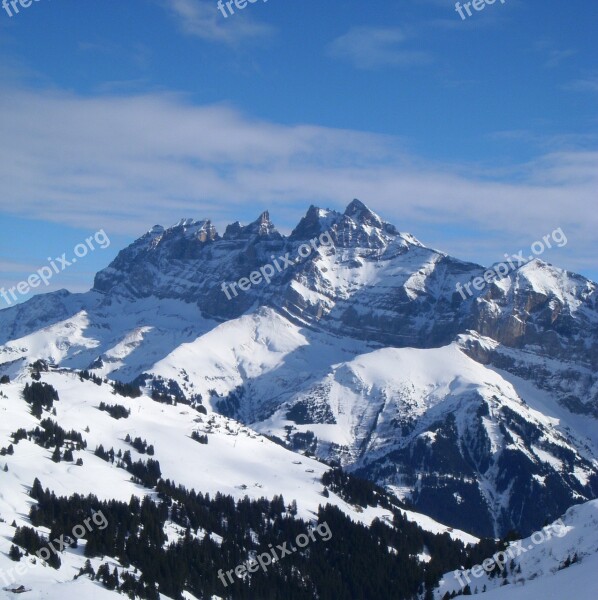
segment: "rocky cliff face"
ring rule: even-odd
[[[395,347],[435,347],[451,343],[457,335],[471,331],[512,348],[527,349],[535,354],[576,362],[580,368],[598,369],[598,294],[596,285],[583,277],[559,269],[535,259],[465,299],[455,290],[458,283],[465,284],[484,273],[483,267],[464,262],[423,246],[419,241],[386,222],[356,199],[341,213],[312,207],[287,239],[277,231],[266,212],[245,228],[236,222],[220,238],[209,221],[186,220],[167,230],[157,226],[120,254],[114,262],[96,277],[94,288],[108,296],[173,298],[196,304],[203,315],[218,320],[236,318],[255,305],[272,306],[294,322],[328,332]],[[224,282],[235,282],[284,255],[293,259],[293,264],[275,274],[270,285],[260,284],[228,299],[221,288]],[[598,397],[591,385],[567,400],[570,406],[590,405],[589,410],[598,409]],[[320,246],[304,259],[297,254],[300,246],[327,232],[333,245]],[[496,366],[508,368],[510,363],[498,359]],[[494,355],[485,353],[485,360],[492,364]]]

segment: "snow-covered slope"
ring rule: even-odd
[[[540,518],[534,507],[525,501],[530,494],[545,507],[544,516],[556,517],[577,499],[592,497],[598,468],[596,439],[572,432],[569,423],[528,406],[529,385],[521,395],[511,381],[466,356],[459,343],[436,349],[370,349],[349,338],[333,338],[298,328],[269,308],[222,324],[193,342],[180,347],[153,368],[152,373],[177,383],[186,393],[207,398],[215,410],[242,420],[261,432],[276,435],[294,448],[312,450],[389,486],[401,496],[407,496],[427,513],[466,528],[474,519],[479,531],[488,535],[500,534],[513,526],[532,531]]]
[[[468,585],[472,595],[483,594],[483,599],[496,600],[510,599],[523,600],[560,600],[564,599],[593,600],[598,597],[598,579],[595,572],[598,567],[598,501],[592,501],[572,508],[557,522],[512,545],[503,569],[488,563],[487,570],[482,569],[446,573],[433,597],[441,599],[448,594],[464,592],[464,585]],[[503,557],[497,556],[500,563]]]
[[[3,372],[16,374],[26,364],[40,359],[72,369],[85,369],[92,366],[99,374],[110,373],[112,377],[125,381],[133,378],[184,342],[195,339],[198,335],[211,329],[216,323],[202,318],[197,308],[182,301],[172,300],[157,301],[144,299],[132,303],[119,298],[109,299],[98,293],[74,294],[56,293],[35,297],[27,303],[0,312],[0,339],[5,342],[0,347],[0,364]],[[33,316],[28,314],[27,308],[32,308]]]
[[[95,494],[99,499],[127,501],[133,495],[142,497],[153,492],[132,482],[128,472],[94,455],[97,446],[131,452],[134,461],[143,457],[125,439],[139,437],[153,445],[163,476],[180,484],[214,496],[218,492],[237,498],[270,498],[282,494],[287,503],[296,499],[299,519],[313,520],[321,504],[328,503],[339,507],[355,521],[370,524],[375,517],[391,522],[391,512],[381,508],[359,509],[348,504],[332,492],[324,500],[321,477],[330,467],[305,456],[299,456],[238,423],[215,413],[205,415],[182,403],[176,406],[156,402],[145,396],[131,398],[115,395],[109,384],[98,385],[63,369],[40,373],[42,382],[52,385],[58,392],[60,400],[54,403],[56,415],[44,415],[58,422],[63,429],[80,431],[88,448],[73,452],[74,461],[81,457],[83,465],[62,461],[57,463],[51,460],[52,452],[25,438],[13,445],[14,453],[0,457],[0,587],[18,588],[22,584],[32,591],[30,597],[52,600],[59,597],[108,598],[108,592],[85,578],[73,582],[74,577],[84,565],[83,542],[78,549],[68,549],[61,555],[62,567],[57,571],[29,558],[20,563],[27,567],[24,573],[15,572],[16,563],[6,558],[16,526],[30,525],[28,515],[33,501],[28,495],[36,477],[47,488],[62,496]],[[28,370],[9,384],[0,385],[0,448],[8,448],[16,431],[21,428],[30,431],[40,424],[22,397],[24,384],[31,381]],[[450,529],[418,513],[403,511],[409,519],[434,532],[448,531],[453,538],[469,543],[476,543],[476,538],[458,530]],[[116,420],[98,408],[101,402],[125,406],[130,412],[129,417]],[[207,436],[208,444],[201,444],[190,437],[194,431]],[[13,598],[12,593],[0,591],[0,598]],[[183,535],[184,531],[174,525],[172,534]],[[92,560],[95,569],[104,561]]]

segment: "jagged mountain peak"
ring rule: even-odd
[[[357,199],[354,199],[347,207],[345,210],[344,215],[349,217],[358,222],[369,225],[378,228],[383,228],[383,221],[379,216],[367,207],[364,203]]]
[[[209,240],[213,240],[218,238],[217,232],[210,219],[197,220],[190,218],[185,218],[180,220],[175,224],[167,228],[160,225],[155,225],[144,235],[132,243],[125,251],[135,251],[154,250],[161,246],[170,244],[175,240],[183,238],[190,240],[195,240],[203,243]]]
[[[347,207],[343,213],[332,210],[320,208],[312,205],[291,234],[289,240],[308,240],[328,230],[335,243],[339,247],[383,250],[397,238],[403,243],[410,245],[421,245],[414,237],[408,234],[400,234],[395,226],[384,221],[375,213],[359,200],[355,199]]]
[[[319,235],[325,231],[330,229],[333,224],[338,220],[339,213],[311,205],[305,215],[294,229],[289,237],[292,240],[307,240]]]
[[[271,221],[269,211],[263,211],[256,220],[244,226],[238,221],[228,225],[225,231],[224,239],[252,238],[253,237],[271,239],[281,239],[282,236]]]
[[[186,238],[192,239],[195,238],[202,242],[210,240],[216,239],[218,234],[210,219],[197,220],[190,218],[182,219],[174,226],[168,229],[166,233],[176,236],[181,234]]]

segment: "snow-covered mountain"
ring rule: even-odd
[[[18,377],[30,363],[40,358],[66,369],[89,369],[93,374],[139,385],[151,396],[175,398],[199,405],[282,441],[289,449],[340,462],[345,467],[382,484],[436,519],[481,535],[501,535],[514,527],[525,535],[565,512],[572,504],[598,497],[598,382],[598,310],[596,284],[535,259],[464,301],[455,288],[484,273],[485,268],[458,260],[428,247],[386,222],[356,199],[343,213],[311,207],[289,237],[279,234],[266,212],[250,225],[231,224],[221,237],[209,221],[184,220],[169,229],[157,226],[120,253],[111,265],[96,275],[94,288],[86,294],[52,293],[0,312],[0,374]],[[226,288],[257,270],[277,263],[271,282],[246,285],[247,290],[226,294]]]

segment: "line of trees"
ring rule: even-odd
[[[338,508],[330,505],[320,507],[317,517],[319,523],[327,523],[333,536],[325,542],[321,540],[274,563],[267,571],[252,573],[247,580],[235,579],[226,589],[218,578],[218,570],[226,571],[246,561],[252,555],[284,543],[292,543],[300,533],[307,533],[310,524],[292,516],[292,503],[287,506],[283,497],[238,500],[219,493],[212,497],[162,479],[157,482],[155,499],[132,497],[129,502],[101,501],[95,496],[58,497],[35,481],[30,495],[38,502],[31,510],[31,521],[36,526],[43,525],[57,531],[68,531],[94,511],[101,511],[109,524],[104,530],[94,529],[87,534],[85,553],[88,558],[106,556],[117,558],[124,568],[136,568],[141,574],[137,577],[100,568],[96,574],[92,569],[82,569],[81,575],[94,578],[110,588],[142,598],[158,599],[157,591],[180,600],[185,589],[198,597],[218,596],[230,600],[253,600],[257,598],[307,600],[352,600],[359,598],[403,600],[431,590],[443,573],[458,567],[468,561],[468,552],[463,544],[446,534],[438,535],[424,531],[397,512],[393,524],[377,520],[369,527],[354,522]],[[170,521],[178,525],[183,533],[178,541],[169,543],[165,534],[165,524]],[[431,556],[429,563],[420,562],[417,557],[425,548]],[[213,533],[221,537],[221,543],[213,540]]]

